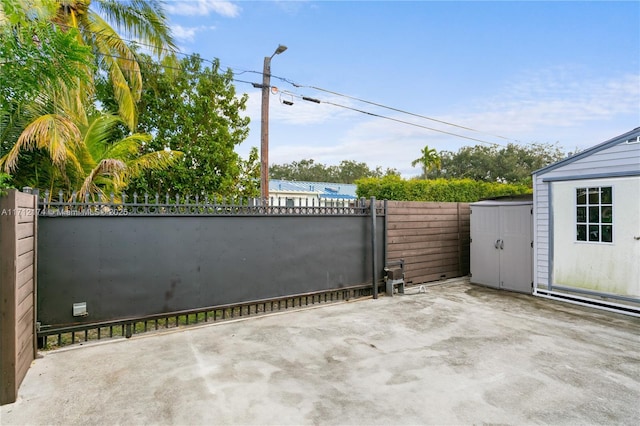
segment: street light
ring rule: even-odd
[[[268,203],[269,194],[268,179],[268,169],[269,165],[268,156],[269,132],[269,102],[270,82],[271,72],[270,68],[271,64],[271,60],[275,55],[280,54],[287,50],[287,47],[280,44],[272,55],[264,58],[262,92],[261,117],[261,196],[264,202]]]

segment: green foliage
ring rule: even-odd
[[[508,184],[504,183],[476,181],[469,179],[461,179],[405,180],[397,176],[388,176],[381,178],[367,178],[356,181],[358,197],[369,198],[373,196],[379,199],[399,201],[422,201],[445,202],[473,202],[488,198],[509,195],[527,194],[532,192],[528,185],[520,184]]]
[[[237,194],[238,195],[243,197],[256,198],[260,196],[260,168],[261,166],[258,151],[256,147],[252,147],[249,156],[247,160],[240,159],[240,174],[238,179]]]
[[[79,33],[81,42],[90,47],[96,56],[96,64],[100,71],[98,75],[107,76],[113,92],[117,107],[111,111],[117,111],[131,132],[136,131],[136,103],[140,98],[142,87],[142,77],[135,53],[131,46],[121,38],[121,34],[140,41],[159,57],[167,52],[171,52],[175,45],[160,1],[156,0],[56,0],[56,14],[53,22],[65,30],[75,28]],[[93,94],[94,83],[76,85],[73,95],[86,103],[89,94]]]
[[[300,161],[282,165],[274,164],[269,169],[269,178],[299,181],[345,183],[349,184],[353,183],[358,179],[370,177],[379,177],[399,174],[395,169],[387,169],[384,173],[379,166],[374,169],[370,169],[366,163],[347,160],[343,160],[338,166],[328,166],[323,164],[317,163],[312,159],[304,159]]]
[[[32,100],[44,87],[55,86],[61,84],[68,86],[77,84],[79,79],[86,82],[90,79],[87,69],[91,66],[93,59],[90,48],[79,44],[77,38],[78,34],[76,30],[72,29],[66,32],[59,31],[45,21],[36,21],[19,24],[0,26],[0,66],[2,70],[0,74],[0,107],[6,108],[7,104]]]
[[[89,82],[91,77],[93,58],[90,48],[79,43],[77,30],[61,31],[48,21],[53,18],[56,6],[55,1],[28,1],[0,0],[0,157],[4,156],[15,144],[18,138],[28,124],[40,115],[51,111],[51,106],[55,99],[64,98],[69,92],[68,88]]]
[[[509,143],[506,147],[486,146],[463,147],[456,153],[446,151],[440,152],[441,168],[429,170],[422,176],[428,179],[435,178],[450,178],[462,179],[466,178],[488,182],[519,183],[531,185],[531,176],[532,172],[567,157],[557,145],[541,144],[520,145]]]
[[[423,175],[426,175],[429,171],[434,170],[441,170],[441,160],[436,150],[428,147],[428,145],[424,145],[426,146],[421,150],[421,157],[411,162],[412,167],[414,167],[419,164],[420,164],[423,170]]]
[[[136,120],[135,101],[140,97],[141,75],[133,52],[110,26],[107,20],[140,39],[155,46],[157,51],[173,45],[159,2],[154,1],[76,0],[0,0],[0,165],[0,169],[13,174],[13,182],[17,185],[48,189],[53,192],[61,190],[69,197],[73,191],[92,195],[112,190],[117,194],[130,178],[150,169],[163,169],[175,161],[177,154],[166,150],[142,152],[141,146],[148,143],[151,136],[133,132]],[[94,93],[94,73],[99,76],[108,76],[112,89],[115,111],[119,111],[119,118],[102,111],[96,111]],[[97,14],[92,7],[97,7],[101,13]]]
[[[88,195],[92,197],[98,194],[106,196],[113,192],[117,197],[131,179],[149,170],[164,170],[180,158],[180,152],[163,150],[143,153],[141,148],[151,140],[151,135],[137,133],[121,136],[122,119],[117,116],[104,113],[100,113],[90,117],[87,126],[78,126],[70,120],[55,114],[44,115],[29,124],[9,153],[0,159],[0,167],[15,173],[14,182],[20,185],[49,189],[53,194],[62,191],[68,199],[75,192],[81,197]]]
[[[2,196],[6,195],[6,190],[8,189],[12,189],[13,187],[11,184],[11,176],[5,173],[1,172],[0,173],[0,196]]]
[[[138,106],[139,116],[138,130],[154,135],[154,139],[145,146],[145,150],[154,151],[169,149],[183,152],[184,157],[170,169],[145,173],[130,185],[127,192],[150,193],[163,192],[197,195],[237,195],[245,190],[251,192],[251,185],[257,185],[250,179],[255,173],[255,164],[250,165],[242,161],[233,149],[247,137],[249,118],[240,114],[246,109],[247,95],[237,96],[230,71],[220,74],[217,60],[210,68],[205,66],[202,59],[196,55],[182,59],[179,63],[179,69],[164,66],[145,55],[140,55],[145,88]]]

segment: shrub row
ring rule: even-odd
[[[373,196],[380,200],[409,201],[458,202],[474,202],[488,198],[532,193],[532,189],[527,185],[477,181],[469,179],[460,179],[406,180],[396,176],[386,176],[382,178],[365,178],[356,181],[358,197],[369,198]]]

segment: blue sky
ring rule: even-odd
[[[232,68],[237,79],[260,82],[264,56],[270,56],[280,43],[289,49],[272,59],[272,74],[287,80],[271,79],[281,93],[270,97],[270,162],[280,164],[310,158],[325,164],[336,164],[343,160],[365,161],[368,165],[397,168],[406,178],[420,173],[409,164],[426,144],[437,150],[457,151],[461,146],[474,146],[479,142],[388,120],[325,103],[325,101],[492,143],[557,143],[566,151],[586,148],[640,126],[640,2],[572,2],[290,1],[244,1],[170,0],[165,5],[180,51],[219,59],[223,68]],[[250,95],[246,113],[251,119],[250,136],[237,150],[243,156],[260,143],[260,91],[249,84],[236,83],[237,92]],[[357,101],[353,97],[476,130],[471,131]],[[301,100],[297,96],[310,96],[324,102],[317,104]],[[325,92],[289,84],[319,87]],[[283,105],[282,100],[293,100],[294,106]]]

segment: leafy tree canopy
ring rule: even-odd
[[[556,145],[539,143],[527,145],[519,145],[511,143],[504,147],[488,146],[482,146],[464,147],[456,152],[444,151],[439,153],[441,167],[428,170],[422,176],[429,179],[438,178],[455,178],[460,179],[467,178],[478,181],[531,184],[531,172],[567,157],[565,153]]]
[[[81,42],[90,47],[95,54],[101,74],[108,76],[117,105],[113,112],[117,111],[131,132],[136,131],[136,116],[135,104],[140,98],[142,87],[142,77],[134,50],[122,35],[137,39],[146,46],[158,57],[173,52],[174,42],[164,14],[162,2],[155,0],[54,0],[57,6],[53,23],[65,31],[72,28],[79,32]],[[78,84],[75,88],[74,96],[81,98],[93,94],[94,84]],[[43,0],[28,0],[36,3]]]
[[[11,176],[5,173],[1,172],[0,173],[0,196],[4,196],[6,193],[5,189],[9,189],[13,186],[9,183],[11,179]]]
[[[141,147],[151,139],[149,134],[133,133],[136,115],[131,99],[123,104],[123,92],[138,94],[140,79],[136,79],[137,64],[129,47],[90,6],[96,5],[108,19],[135,34],[142,40],[162,48],[172,42],[157,1],[73,0],[0,0],[0,170],[11,175],[12,183],[17,186],[31,186],[56,192],[61,191],[69,198],[73,192],[91,196],[113,192],[117,195],[130,178],[150,169],[165,169],[180,157],[180,153],[164,149],[158,152],[141,152]],[[111,111],[119,111],[120,117],[94,105],[94,75],[109,76],[115,107]],[[97,69],[105,71],[94,74]]]
[[[347,160],[342,160],[338,166],[329,166],[319,163],[315,163],[314,159],[304,159],[298,162],[295,161],[288,164],[274,164],[269,169],[269,178],[299,181],[326,182],[345,183],[352,184],[358,179],[369,177],[379,177],[391,175],[400,175],[397,170],[389,168],[385,171],[379,166],[374,169],[370,169],[366,163]]]
[[[12,147],[27,124],[47,110],[54,99],[65,97],[68,92],[67,88],[76,86],[80,82],[89,82],[91,78],[92,66],[94,58],[90,49],[79,42],[77,30],[63,32],[51,25],[49,20],[54,16],[57,5],[55,1],[32,1],[0,0],[0,159]]]
[[[233,84],[231,71],[220,73],[218,61],[207,67],[197,54],[180,60],[178,68],[160,63],[145,55],[140,55],[139,61],[145,85],[138,107],[139,115],[138,131],[154,135],[154,139],[145,145],[145,150],[153,151],[170,149],[183,152],[184,156],[169,169],[161,171],[149,171],[133,181],[126,192],[187,194],[192,195],[253,195],[257,186],[256,171],[257,154],[244,163],[233,149],[247,137],[249,118],[240,114],[246,109],[247,95],[237,96]]]

